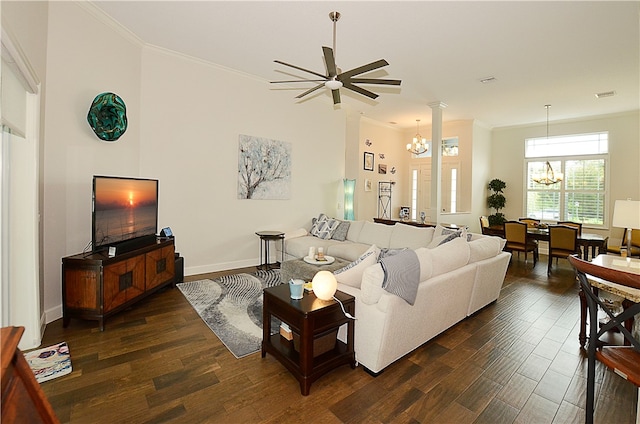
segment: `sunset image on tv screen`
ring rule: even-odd
[[[94,191],[95,198],[94,203],[94,243],[99,246],[157,233],[157,180],[127,179],[100,177],[96,177]]]

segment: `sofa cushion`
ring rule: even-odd
[[[300,228],[298,229],[285,232],[284,238],[286,240],[290,239],[305,236],[309,234],[305,228]]]
[[[432,256],[431,249],[425,248],[419,248],[415,250],[419,260],[420,264],[420,281],[424,281],[431,278],[433,271]]]
[[[370,248],[370,245],[348,241],[340,242],[333,240],[330,246],[325,252],[327,254],[335,257],[344,259],[348,261],[353,261],[357,260],[360,256]]]
[[[357,240],[358,242],[381,247],[389,247],[390,238],[394,228],[393,226],[365,221],[361,231]],[[405,247],[404,245],[399,247]]]
[[[384,272],[380,264],[381,263],[375,263],[364,270],[362,277],[362,280],[360,300],[365,304],[370,305],[377,304],[384,292],[382,285],[384,278]]]
[[[473,240],[468,243],[470,251],[469,263],[477,262],[486,259],[497,256],[501,251],[501,243],[498,237],[484,237],[484,238]]]
[[[357,242],[365,221],[361,220],[359,221],[350,221],[350,226],[347,235],[347,240],[355,242]]]
[[[314,223],[312,225],[310,233],[312,235],[322,239],[330,239],[333,233],[340,223],[340,221],[332,218],[328,218],[326,215],[321,213]]]
[[[350,226],[350,222],[348,221],[339,221],[339,224],[333,233],[331,237],[334,240],[341,241],[345,241],[347,237],[348,231]]]
[[[368,250],[355,261],[344,267],[333,272],[336,278],[339,283],[358,288],[361,286],[363,272],[368,267],[376,263],[379,252],[379,249],[373,244]]]
[[[433,269],[431,278],[464,266],[469,262],[470,252],[469,244],[462,237],[456,237],[451,241],[446,243],[432,249],[431,250],[432,265]]]
[[[406,247],[414,250],[421,247],[427,247],[431,241],[433,237],[435,229],[432,227],[419,227],[403,224],[395,224],[389,242],[389,248],[397,248]]]

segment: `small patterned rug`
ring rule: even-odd
[[[28,352],[24,354],[25,359],[34,373],[36,380],[40,383],[69,374],[72,370],[72,366],[71,362],[69,349],[66,342],[64,342],[41,349]]]
[[[261,350],[262,334],[262,293],[264,288],[270,287],[281,284],[280,269],[264,271],[259,270],[254,274],[243,273],[220,277],[213,280],[209,279],[178,284],[177,286],[202,319],[236,358],[241,358]],[[272,328],[278,329],[278,325],[272,324]]]

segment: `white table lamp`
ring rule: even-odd
[[[615,200],[613,219],[612,225],[615,227],[625,228],[627,237],[627,254],[631,255],[631,235],[632,229],[640,230],[640,201],[633,201],[629,199],[627,200]]]
[[[324,300],[331,300],[333,297],[337,289],[337,282],[335,277],[332,272],[324,270],[316,273],[312,280],[312,287],[313,291],[317,298]]]

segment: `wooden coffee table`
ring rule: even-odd
[[[299,382],[302,395],[308,395],[312,383],[323,375],[341,365],[349,364],[353,370],[356,366],[354,348],[354,321],[346,317],[342,311],[339,303],[335,300],[327,301],[320,300],[312,293],[304,293],[303,299],[297,300],[291,299],[288,283],[264,289],[263,310],[263,337],[261,354],[263,359],[269,352],[294,375]],[[343,324],[348,324],[347,344],[336,339],[335,347],[319,355],[314,355],[314,345],[319,339],[329,337]],[[271,316],[273,316],[288,324],[293,332],[299,336],[299,352],[295,348],[293,341],[287,340],[278,333],[271,335]],[[334,296],[342,302],[346,311],[355,317],[355,298],[338,290]]]

